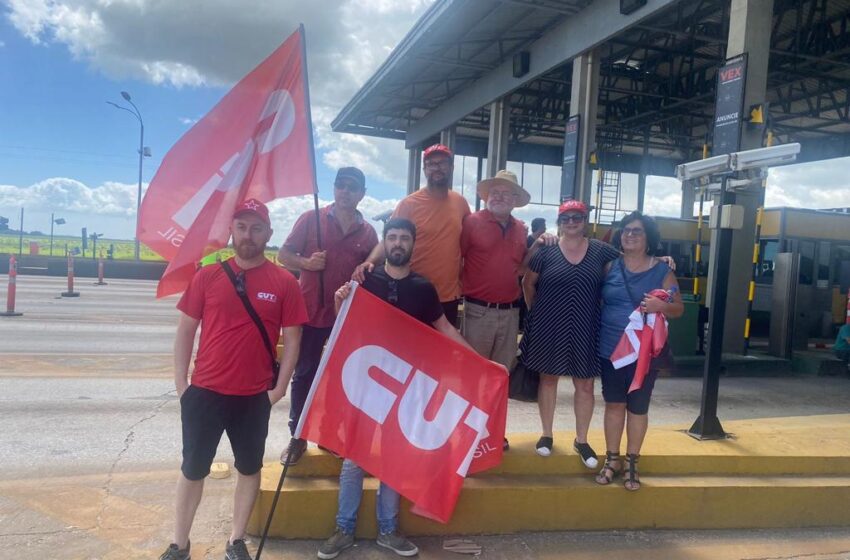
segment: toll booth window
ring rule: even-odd
[[[815,250],[815,243],[812,241],[800,241],[799,245],[800,257],[799,282],[802,285],[812,285],[814,276]]]
[[[831,244],[828,242],[818,242],[817,269],[817,286],[820,288],[828,288],[830,283],[830,254]]]
[[[846,293],[850,287],[850,246],[846,245],[833,246],[832,259],[834,274],[832,281],[840,286],[841,293]]]
[[[777,240],[760,240],[759,260],[756,279],[758,283],[772,284],[776,255],[778,251],[779,244]]]

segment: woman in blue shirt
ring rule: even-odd
[[[641,488],[636,466],[647,429],[649,401],[657,374],[657,369],[650,369],[640,388],[630,393],[629,388],[635,375],[636,361],[617,370],[612,364],[610,358],[629,321],[629,315],[639,306],[644,314],[660,313],[669,318],[680,317],[684,310],[675,275],[666,263],[654,256],[660,245],[660,234],[657,225],[653,219],[638,212],[634,212],[623,218],[613,243],[623,250],[622,256],[608,265],[602,288],[602,308],[598,350],[602,368],[602,390],[605,403],[604,427],[607,451],[605,464],[596,478],[598,484],[609,484],[625,468],[619,452],[623,431],[627,434],[627,459],[628,475],[623,486],[632,492]],[[651,295],[652,290],[662,288],[673,295],[669,302]]]

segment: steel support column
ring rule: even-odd
[[[454,152],[456,148],[456,130],[454,126],[443,130],[440,134],[440,143],[448,147]]]
[[[589,162],[591,152],[596,149],[596,127],[599,87],[599,80],[600,70],[598,53],[594,51],[588,51],[576,57],[573,61],[573,68],[570,104],[570,116],[581,115],[576,164],[575,187],[576,199],[589,203],[591,190],[592,172]]]
[[[417,148],[408,149],[407,191],[407,194],[411,194],[420,188],[421,166],[421,150]]]
[[[493,102],[490,106],[490,121],[488,141],[486,172],[486,178],[493,178],[499,170],[505,169],[507,158],[507,153],[510,125],[510,107],[507,98],[503,98]]]
[[[729,37],[727,47],[727,59],[747,52],[747,67],[743,106],[746,114],[751,105],[765,102],[774,0],[731,0]],[[731,247],[731,262],[735,263],[724,280],[729,290],[726,306],[723,336],[723,352],[741,354],[744,350],[744,333],[746,318],[748,287],[751,274],[750,262],[753,248],[756,214],[764,199],[764,189],[757,183],[745,190],[737,190],[734,203],[744,207],[744,220],[742,228],[733,232]],[[742,127],[740,151],[763,147],[764,128],[744,122]],[[717,230],[713,230],[711,260],[715,260],[716,253]],[[710,264],[709,287],[713,280],[715,267]]]

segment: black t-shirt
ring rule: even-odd
[[[425,278],[412,272],[406,277],[400,280],[393,279],[388,275],[383,267],[375,268],[372,273],[367,273],[363,287],[374,295],[396,307],[420,321],[430,326],[444,314],[436,290],[432,284]]]

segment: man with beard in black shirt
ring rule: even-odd
[[[431,326],[455,341],[474,351],[445,316],[436,289],[429,281],[411,271],[410,262],[416,235],[416,228],[412,222],[403,218],[392,218],[384,225],[383,238],[386,261],[383,267],[377,267],[371,272],[366,273],[363,288],[420,321]],[[334,559],[339,553],[353,545],[357,511],[361,502],[364,471],[351,460],[346,459],[342,466],[335,533],[319,548],[318,559]],[[401,556],[415,556],[418,552],[418,548],[398,532],[399,493],[381,482],[377,497],[377,512],[379,533],[377,544],[392,551]],[[338,313],[343,302],[351,293],[350,281],[335,291],[335,308]]]

